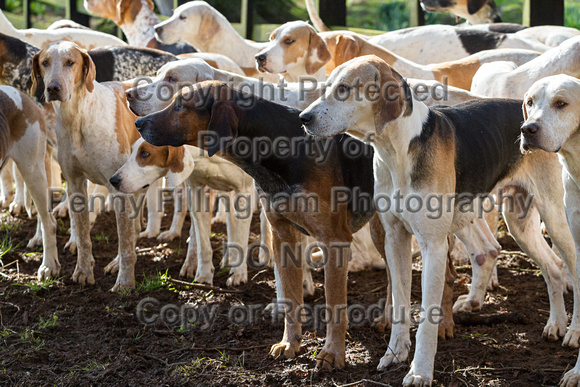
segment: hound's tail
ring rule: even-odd
[[[306,5],[309,16],[314,26],[318,32],[321,32],[330,31],[330,30],[325,24],[320,17],[318,13],[314,4],[313,0],[305,0]]]

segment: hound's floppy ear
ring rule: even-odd
[[[468,0],[468,11],[470,15],[474,14],[480,10],[488,1],[494,1],[492,0]]]
[[[153,10],[154,10],[155,5],[154,4],[152,0],[147,0],[147,3],[150,9]]]
[[[231,101],[215,101],[212,107],[210,121],[208,127],[208,131],[216,133],[213,144],[207,146],[207,151],[210,157],[222,149],[222,145],[227,145],[233,141],[237,135],[239,119],[236,109],[235,103]]]
[[[167,163],[168,171],[166,175],[166,181],[168,188],[174,188],[184,182],[191,174],[194,168],[194,161],[192,155],[183,146],[177,147],[168,146],[168,154]]]
[[[88,54],[86,50],[80,49],[81,54],[83,59],[83,65],[82,69],[83,73],[83,80],[88,92],[92,92],[94,88],[93,82],[95,81],[96,77],[96,68],[94,63],[91,58]]]
[[[31,79],[32,83],[31,88],[31,94],[35,96],[39,102],[44,102],[44,93],[45,87],[42,75],[41,73],[39,61],[40,57],[40,52],[35,54],[33,58]]]
[[[308,49],[306,55],[306,60],[305,67],[306,73],[310,75],[315,73],[331,59],[331,54],[326,44],[322,38],[313,30],[310,33],[310,37]]]
[[[131,0],[122,0],[117,3],[117,10],[115,23],[120,26],[124,23],[123,20],[123,16],[129,9],[131,5]]]
[[[376,97],[376,102],[373,106],[373,113],[375,120],[375,125],[378,136],[384,131],[385,125],[401,116],[407,116],[411,114],[413,109],[412,98],[412,93],[406,81],[394,70],[385,64],[385,67],[377,68],[377,72],[375,76],[375,82],[380,87],[378,99]]]
[[[522,106],[523,114],[524,118],[524,122],[527,121],[528,117],[526,106],[527,96],[527,92],[524,98]]]
[[[202,39],[207,40],[211,40],[218,32],[220,28],[220,25],[215,16],[215,15],[209,12],[204,12],[201,16],[201,20],[200,27],[199,31]]]
[[[354,37],[345,35],[338,35],[336,39],[337,42],[335,51],[334,60],[335,66],[338,66],[358,56],[360,51],[360,46],[358,42]]]

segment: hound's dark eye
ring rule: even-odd
[[[45,67],[47,67],[49,64],[50,63],[46,60],[42,62],[42,66]]]
[[[186,16],[184,15],[180,15],[179,18],[181,20],[185,20],[186,18]]]
[[[338,86],[337,91],[341,94],[346,94],[350,92],[350,88],[349,86],[345,84],[342,84]]]
[[[74,65],[74,62],[70,60],[69,59],[66,63],[66,66],[70,67]]]
[[[556,105],[558,108],[562,108],[568,105],[569,104],[563,101],[558,101],[557,100]]]
[[[169,76],[165,79],[167,79],[167,82],[172,83],[174,83],[176,81],[175,78],[174,78],[170,76]]]
[[[181,98],[179,98],[175,100],[175,103],[174,110],[177,111],[181,110],[183,107],[183,102]]]
[[[140,153],[140,157],[143,159],[145,159],[149,157],[150,155],[150,153],[146,151],[141,151]]]
[[[296,41],[290,38],[288,38],[284,40],[284,42],[286,45],[290,45]]]
[[[527,101],[527,104],[530,108],[533,104],[533,101],[531,99]]]

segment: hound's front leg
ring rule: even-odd
[[[419,326],[416,338],[416,345],[415,356],[410,369],[403,382],[404,386],[422,386],[431,385],[433,378],[434,359],[437,349],[438,328],[443,313],[440,307],[444,288],[446,264],[448,249],[448,241],[445,235],[425,237],[424,233],[418,232],[416,236],[422,252],[423,269],[422,274],[422,299]]]
[[[72,279],[80,284],[94,284],[94,276],[93,272],[94,264],[94,259],[92,253],[92,245],[90,237],[90,227],[87,194],[87,184],[85,178],[67,178],[67,195],[69,199],[72,232],[71,239],[75,238],[75,243],[77,251],[77,264]]]
[[[412,272],[411,235],[405,228],[402,222],[389,213],[381,213],[380,217],[385,231],[385,253],[387,260],[387,265],[392,283],[392,296],[393,302],[391,319],[392,329],[388,348],[378,366],[378,370],[384,370],[391,364],[397,364],[406,361],[411,345],[409,329],[410,329],[410,304]]]
[[[302,336],[299,305],[300,307],[303,302],[302,269],[294,264],[294,260],[289,257],[292,252],[301,262],[299,255],[301,251],[301,247],[298,243],[300,239],[298,232],[292,225],[283,220],[277,220],[274,223],[271,218],[274,254],[275,263],[279,273],[285,307],[285,327],[282,341],[272,346],[270,352],[273,357],[278,358],[281,356],[294,357],[300,348]]]
[[[115,292],[126,289],[135,289],[135,275],[136,251],[135,253],[136,238],[135,221],[137,221],[139,213],[139,209],[134,209],[129,200],[133,200],[133,203],[137,203],[136,195],[127,195],[116,193],[113,198],[117,223],[119,244],[117,257],[119,270],[116,282],[111,291]]]
[[[333,243],[325,243],[328,250],[328,260],[324,266],[325,272],[325,292],[327,308],[326,311],[327,314],[326,319],[330,321],[327,326],[327,333],[324,346],[321,351],[317,354],[317,367],[326,369],[341,368],[345,367],[345,336],[348,323],[347,318],[347,275],[348,263],[351,253],[350,246],[350,242]]]

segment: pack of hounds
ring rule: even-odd
[[[482,216],[474,210],[501,194],[518,196],[510,205],[499,207],[509,231],[525,254],[538,264],[548,287],[550,310],[543,336],[577,349],[580,343],[580,297],[576,255],[580,248],[580,78],[580,30],[558,26],[527,27],[502,22],[494,0],[420,0],[427,11],[452,13],[468,21],[458,26],[430,25],[372,35],[327,29],[310,0],[305,1],[313,24],[294,20],[274,29],[268,42],[258,43],[242,38],[224,16],[203,0],[182,4],[163,22],[156,16],[151,0],[84,0],[85,8],[93,15],[111,19],[124,31],[129,43],[63,19],[47,29],[17,30],[0,12],[0,108],[0,206],[15,214],[38,215],[38,227],[27,247],[42,245],[43,256],[38,279],[60,276],[55,217],[71,216],[71,234],[65,248],[78,256],[72,279],[80,284],[94,284],[91,230],[101,207],[73,209],[75,202],[97,194],[108,196],[107,206],[115,210],[119,240],[118,253],[104,270],[118,275],[112,291],[135,288],[136,245],[139,238],[173,239],[180,236],[189,201],[177,199],[170,230],[160,232],[163,204],[156,199],[163,185],[176,196],[210,192],[209,208],[189,208],[192,223],[188,248],[180,275],[211,286],[214,274],[210,238],[212,221],[221,220],[227,224],[228,245],[221,265],[231,266],[227,286],[246,283],[251,216],[240,216],[240,207],[250,214],[260,210],[261,259],[269,259],[276,274],[277,302],[268,305],[271,313],[286,314],[283,338],[269,350],[273,357],[293,357],[300,350],[302,333],[299,312],[305,295],[314,291],[309,261],[324,259],[326,305],[333,311],[323,347],[316,354],[318,368],[344,368],[348,270],[386,269],[388,306],[374,324],[379,330],[392,329],[387,351],[377,364],[380,371],[408,359],[410,350],[411,275],[413,257],[422,256],[422,314],[432,306],[442,307],[442,321],[424,320],[418,327],[413,361],[402,385],[431,386],[438,338],[453,338],[453,312],[481,310],[486,291],[499,285],[495,265],[501,247],[495,238],[499,215],[497,209]],[[428,206],[382,210],[372,198],[399,195],[426,203],[433,197],[450,198],[450,207],[433,217]],[[469,260],[474,270],[470,291],[453,302],[454,262]],[[258,159],[237,145],[266,139],[276,146],[284,139],[296,146],[294,155],[275,150]],[[562,378],[561,386],[580,386],[580,361]],[[316,196],[318,211],[309,211],[308,204],[284,205],[289,197]],[[131,205],[146,198],[146,228],[142,230],[143,216],[131,216]],[[66,191],[57,207],[51,208],[50,188],[60,188],[64,176]],[[570,327],[563,298],[567,291],[575,292]],[[298,246],[302,262],[283,259],[286,246]],[[236,208],[214,203],[213,196],[243,201]],[[346,142],[365,150],[354,156],[347,154]],[[336,187],[350,193],[334,204]],[[370,199],[365,206],[356,202],[354,191]],[[466,197],[471,210],[463,210],[460,197]],[[553,247],[546,242],[544,231],[549,234]],[[315,241],[319,249],[305,249]]]

